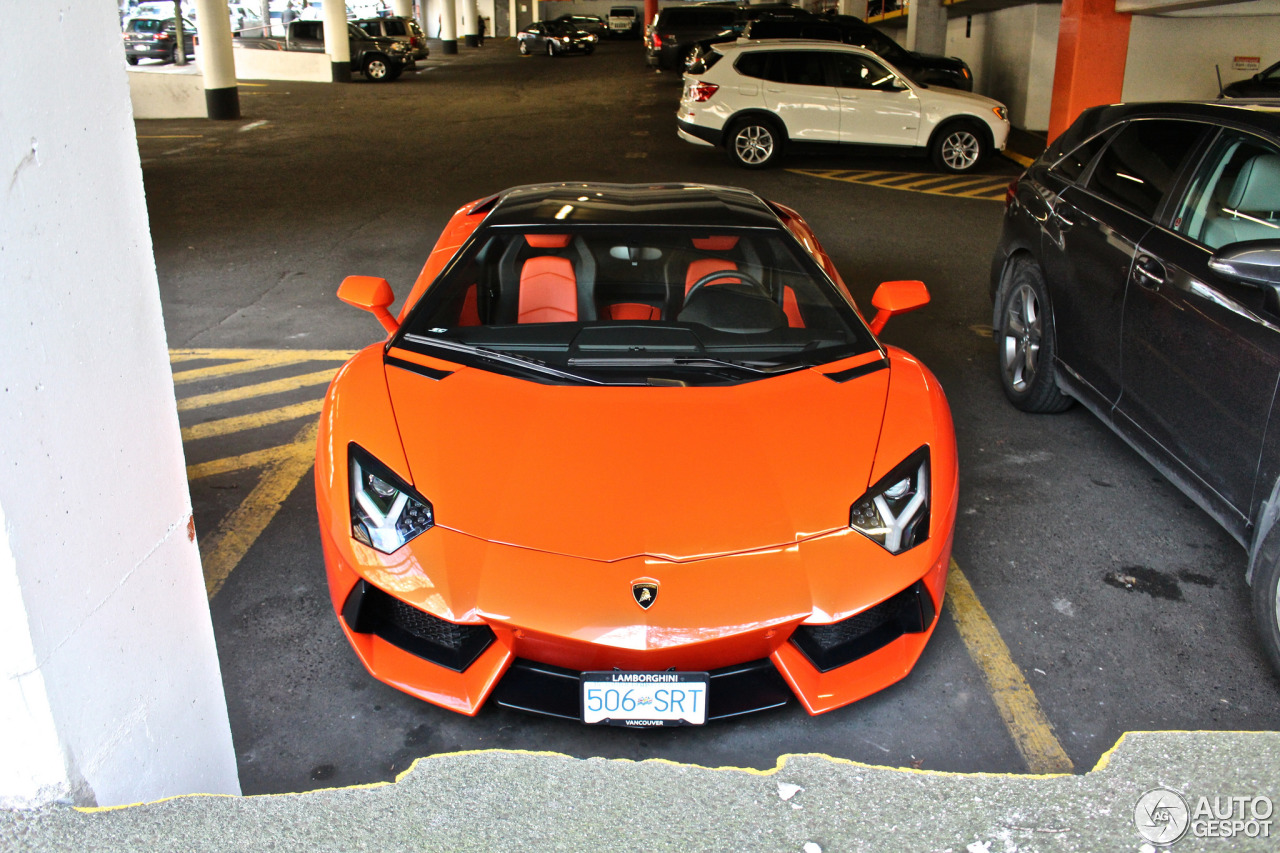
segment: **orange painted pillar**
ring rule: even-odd
[[[1051,142],[1086,108],[1102,104],[1117,103],[1121,100],[1128,46],[1131,15],[1115,12],[1115,0],[1063,0],[1050,114],[1048,137]]]
[[[641,26],[641,37],[643,38],[648,28],[654,21],[658,13],[658,0],[645,0],[644,5],[643,20]]]

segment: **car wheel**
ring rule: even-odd
[[[997,296],[998,316],[994,334],[1001,382],[1006,396],[1014,406],[1024,411],[1038,413],[1061,412],[1074,402],[1057,388],[1054,375],[1055,333],[1046,287],[1038,267],[1029,261],[1015,260],[1006,267]]]
[[[404,66],[399,66],[390,69],[387,76],[387,81],[394,81],[400,78],[404,71]]]
[[[557,51],[555,43],[552,41],[548,41],[546,44],[546,52],[548,56],[553,57],[557,56]]]
[[[522,40],[519,44],[519,50],[520,54],[526,56],[530,54],[530,50],[527,42]]]
[[[126,55],[126,61],[128,65],[134,66],[138,65],[139,60],[136,55]]]
[[[987,156],[986,136],[980,128],[970,122],[962,122],[946,126],[935,136],[931,144],[931,157],[936,167],[949,173],[963,173],[971,171],[978,167]]]
[[[783,136],[774,123],[767,120],[753,117],[735,122],[727,137],[726,151],[733,162],[746,168],[760,169],[772,165],[780,157],[783,144]]]
[[[1252,594],[1254,614],[1263,648],[1273,668],[1280,674],[1280,560],[1273,555],[1270,559],[1258,563],[1255,567],[1252,582]],[[1275,535],[1280,532],[1273,530],[1270,535]]]
[[[380,56],[373,56],[366,59],[363,70],[365,77],[372,82],[383,82],[389,79],[390,72],[390,67],[386,59]]]

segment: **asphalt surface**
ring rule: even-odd
[[[1258,651],[1249,614],[1243,551],[1119,440],[1078,407],[1060,416],[1024,416],[1004,402],[995,374],[987,274],[1003,207],[996,201],[909,192],[830,178],[863,170],[932,172],[926,159],[799,158],[762,173],[737,169],[721,153],[677,140],[673,123],[680,79],[645,68],[637,43],[605,43],[593,57],[519,57],[511,42],[492,40],[390,85],[278,83],[241,87],[243,121],[139,121],[139,144],[171,349],[353,350],[382,338],[376,321],[333,297],[343,275],[382,275],[403,296],[452,211],[470,200],[516,184],[561,180],[710,182],[746,186],[805,215],[863,306],[880,280],[920,278],[934,295],[928,309],[892,320],[882,338],[919,356],[939,376],[953,407],[960,449],[961,495],[954,554],[1078,773],[1093,766],[1124,732],[1135,730],[1275,730],[1280,728],[1280,685]],[[549,750],[577,757],[664,758],[703,766],[773,767],[782,754],[816,752],[876,765],[950,771],[1025,772],[1027,766],[948,611],[914,672],[901,683],[850,707],[811,719],[797,706],[702,729],[638,731],[589,728],[486,707],[474,720],[411,699],[367,676],[340,634],[325,588],[310,479],[305,475],[235,562],[211,603],[243,790],[251,795],[390,780],[421,756],[486,747]],[[223,532],[265,474],[248,465],[192,480],[192,496],[203,549],[211,531]],[[299,418],[187,442],[188,463],[199,465],[291,443],[307,423]],[[183,426],[316,400],[324,386],[313,384],[182,412]],[[318,361],[178,385],[180,400],[336,366]],[[223,353],[174,366],[215,365],[240,357]],[[988,171],[1010,180],[1019,167],[995,160]]]

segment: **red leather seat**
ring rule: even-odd
[[[714,272],[724,270],[739,270],[737,263],[729,259],[715,258],[699,258],[691,262],[686,273],[685,290],[686,294],[699,279]],[[692,239],[693,245],[697,250],[723,252],[732,250],[737,244],[738,238],[732,234]],[[783,309],[788,319],[788,325],[793,328],[804,328],[804,323],[798,305],[798,300],[792,287],[785,287],[783,297]],[[727,277],[710,281],[707,286],[740,281],[736,278]]]
[[[574,322],[578,320],[578,302],[577,281],[572,262],[567,258],[549,255],[528,258],[521,268],[517,315],[519,323]],[[533,248],[564,248],[569,244],[570,234],[528,234],[525,239]]]

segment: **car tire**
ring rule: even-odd
[[[363,67],[363,73],[367,80],[377,83],[390,80],[391,68],[390,64],[386,58],[379,55],[375,55],[366,58]]]
[[[530,50],[527,42],[522,40],[519,44],[519,50],[520,54],[526,56],[530,55]]]
[[[1031,413],[1051,413],[1065,411],[1074,401],[1059,390],[1056,383],[1054,363],[1056,343],[1051,307],[1042,274],[1036,264],[1024,259],[1015,259],[1006,266],[997,295],[997,313],[993,331],[996,344],[999,376],[1005,395],[1016,408]]]
[[[1264,548],[1261,553],[1262,559],[1255,565],[1251,591],[1255,620],[1264,651],[1275,672],[1280,673],[1280,555],[1274,554],[1275,548]],[[1280,535],[1280,528],[1273,527],[1267,537]]]
[[[963,121],[947,124],[935,134],[930,144],[930,155],[936,167],[945,172],[956,174],[968,173],[978,168],[989,154],[989,145],[985,131],[974,122]]]
[[[138,65],[139,59],[136,55],[126,55],[126,61],[128,65],[134,66]]]
[[[546,52],[549,57],[555,57],[557,54],[556,44],[552,41],[547,41],[546,46]]]
[[[392,67],[387,76],[387,82],[393,82],[399,79],[402,75],[404,71],[404,65],[396,67]]]
[[[784,144],[785,136],[776,123],[767,119],[754,116],[734,121],[725,137],[725,149],[731,161],[744,168],[761,169],[771,166],[780,158]]]

